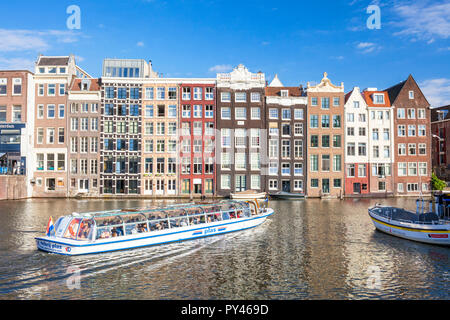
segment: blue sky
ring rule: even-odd
[[[342,1],[287,1],[223,0],[197,1],[179,0],[167,1],[155,0],[103,1],[59,0],[55,1],[2,1],[0,5],[0,69],[21,68],[31,69],[38,54],[55,55],[75,54],[79,65],[93,76],[100,76],[104,57],[129,58],[140,58],[152,61],[155,70],[167,77],[215,77],[216,72],[227,72],[240,63],[245,64],[252,72],[263,71],[269,82],[277,72],[284,85],[292,86],[320,81],[325,70],[334,83],[344,82],[346,93],[354,86],[386,88],[403,80],[411,73],[422,88],[433,106],[450,103],[450,1],[411,1],[399,0],[377,1],[352,0]],[[81,28],[77,30],[68,29],[66,23],[70,15],[65,11],[69,5],[78,5],[81,11]],[[370,4],[378,5],[381,15],[381,29],[369,29],[365,23],[371,14],[365,11]]]

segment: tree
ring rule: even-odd
[[[433,191],[434,190],[438,190],[442,191],[446,186],[446,182],[442,180],[439,179],[435,174],[436,173],[432,173],[431,182]]]

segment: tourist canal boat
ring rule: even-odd
[[[262,206],[256,201],[237,201],[230,200],[215,203],[203,204],[185,204],[173,205],[162,208],[146,208],[83,213],[74,213],[70,215],[61,217],[53,224],[50,218],[45,236],[35,238],[38,250],[65,255],[77,255],[99,253],[168,243],[216,235],[253,228],[264,222],[266,218],[274,213],[273,209]]]
[[[244,200],[261,199],[265,199],[267,196],[266,192],[258,192],[254,190],[247,190],[243,191],[235,193],[231,193],[230,196],[232,199],[239,200]]]
[[[271,194],[269,196],[277,199],[288,200],[303,200],[305,197],[304,193],[294,193],[282,191],[279,191],[279,192]]]
[[[450,215],[448,215],[450,205],[448,208],[442,202],[440,197],[436,199],[435,213],[433,207],[432,201],[429,201],[428,208],[424,200],[417,200],[416,212],[408,211],[404,209],[388,206],[384,206],[377,204],[367,210],[377,230],[399,237],[425,243],[443,245],[450,245]]]

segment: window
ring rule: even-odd
[[[333,135],[333,147],[336,148],[340,148],[341,146],[341,136],[339,135]]]
[[[47,143],[49,144],[53,144],[55,141],[55,129],[53,128],[48,128],[47,131]]]
[[[289,158],[290,156],[290,149],[291,145],[290,144],[290,140],[282,140],[281,149],[281,157],[284,158]]]
[[[291,134],[291,125],[287,123],[283,123],[281,126],[282,135],[285,136],[290,136]]]
[[[44,129],[42,128],[37,128],[37,144],[42,144],[44,139]]]
[[[319,184],[319,179],[311,179],[311,188],[318,188]]]
[[[175,87],[169,87],[168,90],[168,99],[171,100],[176,100],[177,98],[177,88]]]
[[[373,146],[373,157],[375,158],[379,158],[379,146]]]
[[[127,88],[118,88],[118,92],[117,97],[119,99],[127,99]]]
[[[318,135],[311,135],[310,138],[310,147],[318,147],[319,143],[318,142],[319,140]]]
[[[21,106],[13,106],[12,109],[12,122],[21,122],[22,117],[21,116],[22,113]]]
[[[269,180],[269,189],[272,190],[277,190],[278,188],[278,180],[274,180],[273,179]]]
[[[333,100],[333,106],[339,106],[340,104],[340,98],[338,97],[334,97]]]
[[[328,135],[322,135],[322,146],[323,148],[327,148],[330,147],[330,136]]]
[[[406,126],[404,125],[398,125],[398,136],[402,136],[405,137],[406,135]]]
[[[205,105],[205,118],[213,118],[214,116],[214,106],[212,105]],[[212,89],[211,87],[210,89]]]
[[[353,108],[359,108],[359,101],[354,101],[353,104]]]
[[[221,119],[231,119],[231,109],[228,107],[222,107],[221,110]]]
[[[390,139],[389,129],[388,128],[384,128],[386,129],[383,129],[383,138],[385,141],[389,141]]]
[[[221,169],[223,170],[227,170],[231,169],[231,157],[230,153],[222,152],[221,155]]]
[[[398,144],[398,154],[399,156],[406,155],[406,144]]]
[[[270,139],[269,142],[269,157],[272,158],[278,158],[278,140],[276,139]]]
[[[414,91],[410,90],[412,91],[409,91],[409,99],[414,99]]]
[[[83,131],[88,131],[88,128],[89,118],[85,117],[84,118],[80,118],[80,130]]]
[[[333,128],[340,128],[341,126],[341,119],[340,115],[333,115]]]
[[[227,128],[222,128],[221,131],[222,144],[222,148],[226,148],[231,147],[231,138],[230,134],[231,130]]]
[[[347,155],[350,156],[354,156],[355,154],[355,143],[347,143]]]
[[[418,125],[418,136],[426,136],[426,125]]]
[[[105,95],[107,99],[111,99],[115,98],[115,94],[114,87],[106,87],[105,90]]]
[[[190,118],[191,116],[191,106],[189,105],[183,105],[182,108],[182,117],[185,118]]]
[[[189,87],[183,87],[182,90],[182,100],[191,100],[191,88]]]
[[[427,176],[427,163],[425,162],[420,162],[418,163],[419,165],[419,175],[422,176]]]
[[[407,191],[409,192],[413,192],[418,191],[418,184],[416,183],[407,183]]]
[[[419,155],[426,155],[426,144],[424,143],[419,143],[418,146],[418,151]]]
[[[322,97],[321,100],[321,108],[324,109],[329,109],[330,105],[330,98],[326,97]]]
[[[416,136],[416,126],[414,125],[408,125],[408,136]]]
[[[304,118],[304,111],[305,110],[296,108],[295,110],[294,108],[294,119],[297,120],[303,120]]]
[[[417,163],[413,162],[408,162],[408,176],[416,176],[417,174]]]
[[[269,175],[278,175],[278,162],[276,161],[269,161]]]
[[[202,88],[200,87],[194,87],[194,100],[202,100]]]
[[[390,156],[390,147],[388,146],[384,146],[383,149],[384,158],[389,158]]]
[[[250,131],[250,147],[253,148],[259,148],[260,146],[260,133],[261,129],[257,128],[251,128]]]
[[[366,165],[364,164],[358,164],[358,177],[366,177]]]
[[[290,120],[291,118],[291,110],[289,109],[282,109],[282,120]]]
[[[359,127],[359,136],[366,136],[366,128],[364,127]]]
[[[283,176],[288,175],[290,175],[290,163],[282,163],[281,166],[281,173]]]
[[[55,105],[47,105],[47,117],[48,119],[52,119],[55,118]]]
[[[37,157],[37,167],[36,169],[40,171],[44,170],[44,154],[38,154],[36,155]]]
[[[294,163],[294,175],[298,176],[302,176],[303,174],[303,164],[301,163]]]
[[[408,151],[409,155],[416,155],[416,145],[415,143],[411,143],[409,144],[408,145]]]
[[[328,115],[322,115],[321,120],[322,120],[321,123],[322,128],[329,128],[330,126],[330,116]]]
[[[235,170],[245,170],[246,168],[246,154],[242,152],[238,152],[236,153],[235,154]]]
[[[403,108],[398,108],[397,111],[397,118],[400,119],[405,119],[405,109]]]
[[[408,119],[415,119],[415,109],[413,108],[408,108],[407,113]]]
[[[157,117],[165,117],[165,105],[158,105],[157,108]]]
[[[313,172],[317,172],[318,170],[318,155],[310,155],[310,171]]]
[[[55,169],[55,159],[54,154],[49,154],[51,153],[47,154],[47,170],[50,171],[54,171]]]
[[[235,102],[238,102],[243,103],[247,101],[246,96],[246,92],[236,92],[235,95]]]
[[[210,87],[206,87],[205,90],[205,100],[213,100],[214,98],[214,88]]]
[[[194,105],[193,108],[193,117],[196,118],[201,118],[202,116],[202,105]]]
[[[379,138],[379,134],[378,129],[373,129],[372,135],[372,139],[374,140],[378,140]]]
[[[425,109],[421,108],[420,107],[417,111],[418,115],[418,119],[424,119],[426,118],[426,114]]]
[[[251,119],[259,120],[260,118],[260,108],[258,107],[252,107],[251,110]]]
[[[15,95],[21,95],[22,93],[22,79],[20,78],[13,78],[13,90],[12,94]]]
[[[251,170],[259,170],[261,169],[260,154],[258,153],[251,153],[250,156],[250,162]]]
[[[88,151],[88,137],[80,137],[80,153],[87,153]]]
[[[322,165],[321,167],[322,171],[330,171],[330,155],[325,155],[324,153],[322,156]]]
[[[55,96],[56,88],[56,84],[48,84],[47,87],[47,95],[50,96]]]
[[[235,147],[237,148],[241,148],[239,147],[245,148],[246,146],[246,129],[235,129]]]
[[[58,143],[62,144],[63,143],[65,142],[65,128],[58,128]]]
[[[156,99],[159,100],[164,100],[165,98],[165,88],[163,87],[158,87],[157,90],[157,94]]]
[[[221,95],[221,102],[231,102],[231,93],[229,92],[222,92]]]
[[[145,99],[149,100],[153,100],[154,98],[154,88],[152,87],[149,87],[145,88]]]
[[[366,156],[366,143],[358,143],[358,155],[361,156]]]
[[[269,118],[272,119],[278,119],[278,109],[274,108],[270,108],[269,111]]]
[[[231,179],[229,174],[222,174],[221,177],[221,189],[230,189],[231,187]]]
[[[235,108],[235,119],[238,120],[246,120],[246,108],[244,107],[237,107],[239,108]]]
[[[311,106],[317,106],[318,104],[318,98],[316,97],[311,97]]]
[[[260,102],[261,100],[261,96],[259,92],[252,92],[251,95],[251,102]]]
[[[7,95],[7,79],[5,78],[0,78],[0,95]]]
[[[347,122],[354,122],[354,113],[348,113],[347,116]]]
[[[350,136],[354,136],[354,127],[347,127],[347,135]]]
[[[350,177],[355,177],[355,164],[347,164],[347,176]]]
[[[333,171],[336,172],[340,172],[342,167],[341,155],[334,155],[333,158]]]
[[[302,136],[303,134],[303,123],[294,123],[294,135],[297,136]]]
[[[374,103],[377,104],[384,104],[384,94],[374,94]]]

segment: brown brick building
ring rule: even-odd
[[[345,101],[344,86],[342,82],[340,86],[333,85],[327,77],[327,73],[324,73],[324,77],[318,85],[313,86],[308,83],[307,87],[308,107],[307,147],[308,163],[308,172],[307,197],[343,197],[344,187],[344,108]]]
[[[431,109],[431,123],[432,145],[432,163],[433,171],[441,180],[450,181],[450,166],[449,168],[450,160],[450,105],[440,107]]]
[[[414,79],[410,74],[406,80],[396,85],[386,89],[393,109],[394,121],[394,161],[393,172],[395,184],[394,191],[394,195],[416,195],[430,192],[431,162],[431,116],[430,105]]]

